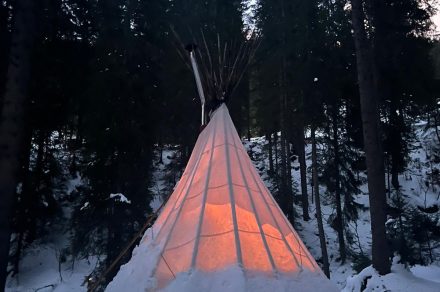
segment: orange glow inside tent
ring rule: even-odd
[[[160,256],[151,276],[157,280],[158,288],[163,287],[178,274],[193,269],[210,272],[226,268],[233,265],[239,265],[246,271],[256,271],[271,275],[278,273],[296,273],[303,270],[321,273],[320,269],[262,181],[245,150],[224,104],[214,114],[211,121],[199,136],[193,152],[183,175],[151,230],[151,235],[154,241],[161,249]]]

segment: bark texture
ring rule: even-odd
[[[297,131],[296,140],[297,138],[296,148],[300,165],[300,172],[301,196],[303,216],[303,220],[306,221],[310,220],[309,211],[309,207],[307,187],[307,167],[306,163],[305,142],[304,127],[301,116]]]
[[[345,263],[346,257],[346,248],[344,234],[344,220],[342,208],[341,191],[340,166],[341,165],[339,152],[338,129],[338,124],[337,120],[338,116],[338,108],[334,107],[332,110],[332,129],[333,137],[332,141],[334,152],[334,188],[336,204],[336,215],[335,223],[338,236],[339,248],[341,263]]]
[[[315,128],[312,128],[311,132],[312,146],[312,159],[313,179],[313,183],[315,199],[316,211],[316,216],[318,225],[318,229],[322,256],[323,271],[328,278],[330,278],[330,273],[328,256],[327,247],[324,229],[323,224],[321,207],[320,202],[319,186],[317,166],[317,153],[315,133]]]
[[[28,88],[30,73],[30,66],[31,50],[34,38],[35,14],[35,1],[31,0],[17,0],[14,16],[14,26],[11,45],[6,87],[0,119],[0,287],[4,287],[7,275],[7,267],[9,258],[10,236],[11,231],[10,227],[10,223],[20,168],[21,156],[21,151],[25,137],[25,126],[24,122],[25,114],[25,106],[28,94]]]
[[[358,78],[359,86],[364,143],[368,176],[368,183],[370,207],[372,236],[372,263],[374,268],[382,275],[389,273],[390,269],[389,248],[387,243],[385,226],[386,216],[385,176],[379,123],[380,119],[378,105],[378,91],[375,83],[374,68],[374,59],[371,46],[366,34],[364,23],[363,0],[352,0],[352,20],[356,53]]]

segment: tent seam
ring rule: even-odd
[[[256,209],[254,199],[253,201],[252,195],[243,170],[243,166],[237,148],[235,147],[238,162],[240,171],[246,191],[248,195],[252,208],[253,211],[255,215],[260,235],[267,253],[268,258],[272,267],[274,273],[276,273],[277,268],[276,268],[274,260],[271,252],[268,246],[267,240],[264,233],[259,216]],[[235,146],[236,146],[235,139],[233,139],[234,145]],[[230,126],[230,131],[233,131],[231,127]]]
[[[214,125],[214,126],[212,143],[210,157],[208,165],[208,171],[205,183],[205,187],[203,193],[202,203],[201,208],[200,218],[197,226],[196,235],[193,251],[191,262],[191,268],[195,268],[196,261],[198,254],[198,250],[200,238],[201,228],[202,227],[205,210],[205,206],[208,194],[208,188],[211,174],[212,166],[212,160],[214,152],[215,139],[215,135],[217,128],[217,124]]]
[[[203,154],[203,152],[202,152],[193,166],[196,166],[192,169],[188,171],[190,172],[186,173],[187,168],[188,169],[189,169],[189,165],[188,164],[182,176],[182,177],[187,176],[188,176],[183,185],[181,190],[176,198],[176,200],[169,213],[165,220],[160,227],[160,228],[157,233],[156,238],[158,238],[162,232],[163,228],[168,222],[172,213],[173,212],[178,209],[176,207],[179,201],[179,200],[184,192],[186,186],[190,186],[192,182],[191,180],[192,180],[195,175],[196,169],[197,168]],[[207,140],[204,145],[205,147],[208,142],[208,140]],[[196,149],[192,150],[195,151]],[[180,183],[179,181],[178,186]],[[171,198],[170,196],[169,201]],[[200,146],[197,147],[200,148]]]
[[[196,173],[196,171],[200,163],[203,154],[201,153],[193,169],[187,191],[183,199],[182,198],[182,203],[175,220],[174,221],[169,232],[165,242],[163,246],[163,250],[161,253],[161,257],[163,257],[163,255],[166,249],[166,247],[170,239],[176,224],[183,208],[183,204],[184,204],[186,198],[190,192],[191,187]],[[158,262],[152,272],[152,276],[156,273],[159,263],[160,262]],[[209,135],[206,139],[206,140],[202,149],[207,146],[210,137]],[[178,201],[177,199],[175,205],[176,205]],[[170,216],[171,215],[171,211],[169,215]],[[164,222],[164,226],[165,224],[167,222]],[[166,218],[169,219],[169,217]]]
[[[228,146],[225,146],[226,156],[227,176],[228,178],[229,192],[231,204],[232,217],[234,228],[235,239],[237,259],[237,262],[241,265],[243,264],[242,259],[240,239],[239,239],[237,219],[235,205],[235,200],[234,191],[232,185],[232,181],[230,161],[230,155]],[[227,127],[224,127],[225,140],[225,144],[228,144],[228,138]],[[222,106],[223,110],[227,110],[225,105],[223,104]],[[225,115],[223,115],[223,123],[225,126]]]
[[[310,261],[315,268],[318,268],[316,263],[315,265],[315,263],[314,259],[311,259],[311,255],[309,254],[308,256],[307,252],[307,248],[302,246],[304,245],[301,240],[300,242],[299,236],[295,229],[290,223],[284,213],[281,209],[279,205],[275,202],[275,200],[265,185],[263,183],[264,189],[269,195],[269,196],[274,202],[273,206],[275,206],[280,212],[285,222],[291,230],[298,245],[300,249],[304,254],[299,253],[300,257],[301,261],[302,264],[302,259],[301,257],[304,256]]]
[[[283,241],[285,245],[286,245],[297,265],[301,271],[303,270],[302,265],[298,261],[297,257],[288,243],[285,236],[282,231],[278,222],[275,217],[271,208],[267,207],[277,227],[280,232]],[[268,205],[268,203],[258,183],[252,170],[251,168],[251,175],[254,181],[254,182],[259,190],[258,194],[259,193],[266,205]],[[249,161],[250,168],[254,167],[251,161]]]

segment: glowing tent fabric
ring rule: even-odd
[[[268,190],[264,185],[246,152],[231,120],[226,106],[222,105],[215,113],[211,121],[200,135],[184,173],[156,222],[146,233],[139,246],[148,245],[145,250],[135,250],[129,267],[123,268],[106,290],[115,292],[117,287],[121,287],[123,280],[119,279],[124,277],[125,281],[137,274],[141,275],[136,262],[144,266],[144,276],[150,279],[148,290],[162,289],[171,283],[182,272],[197,271],[209,274],[223,271],[229,267],[239,267],[246,273],[250,273],[270,276],[283,275],[296,275],[304,272],[315,275],[318,280],[328,286],[325,290],[332,291],[333,286],[325,277],[291,225],[287,220]],[[149,259],[142,259],[142,253]]]

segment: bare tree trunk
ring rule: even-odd
[[[284,116],[283,102],[283,98],[281,95],[280,100],[280,112],[281,110],[280,119],[281,128],[280,145],[281,145],[280,150],[280,159],[281,157],[280,166],[280,178],[281,182],[280,187],[281,195],[284,197],[286,194],[286,171],[287,173],[286,167],[287,163],[286,150],[285,144],[286,146],[286,133],[284,130],[284,121],[285,117]]]
[[[436,135],[439,142],[440,142],[440,136],[438,128],[438,121],[437,114],[438,110],[436,108],[436,111],[433,116],[434,118],[434,126]]]
[[[10,8],[5,5],[0,5],[0,56],[5,56],[8,54],[9,40],[10,35],[9,34],[9,29],[8,25],[9,23],[8,16]],[[2,107],[2,100],[4,91],[4,87],[6,78],[7,68],[6,60],[2,60],[0,63],[0,112]]]
[[[294,224],[294,218],[293,197],[291,183],[289,187],[288,173],[288,168],[290,165],[290,157],[287,156],[288,152],[287,129],[287,111],[286,107],[287,101],[286,78],[286,55],[283,53],[281,60],[279,75],[279,96],[280,118],[281,137],[280,141],[281,147],[280,149],[281,153],[281,176],[280,191],[282,199],[282,208],[292,225]],[[281,3],[281,17],[282,19],[280,28],[282,31],[282,43],[285,44],[286,40],[284,23],[285,19],[284,0]]]
[[[396,91],[396,87],[391,77],[398,73],[395,62],[395,54],[402,51],[402,46],[399,42],[393,43],[393,48],[389,47],[387,40],[390,36],[390,29],[385,16],[382,11],[387,7],[386,1],[380,0],[368,0],[369,7],[372,15],[371,24],[374,28],[374,38],[371,39],[372,44],[375,69],[374,72],[378,90],[378,100],[389,100],[388,140],[387,144],[390,157],[391,169],[390,168],[391,178],[391,183],[395,191],[398,191],[400,187],[399,182],[399,173],[403,167],[404,161],[403,154],[405,143],[403,134],[405,127],[405,122],[403,118],[403,113],[400,100]],[[389,60],[386,65],[382,60]]]
[[[12,266],[12,271],[11,276],[17,275],[16,278],[19,282],[19,266],[25,239],[25,233],[29,225],[27,224],[29,220],[32,220],[28,214],[26,214],[27,210],[26,203],[26,198],[32,195],[32,181],[30,167],[30,160],[32,148],[32,131],[29,126],[26,131],[26,137],[23,146],[21,161],[22,168],[20,174],[20,179],[22,183],[21,192],[16,191],[17,199],[14,205],[14,215],[16,219],[15,226],[18,234],[15,241],[16,246],[15,251],[11,256],[10,259]],[[10,246],[10,253],[12,249]]]
[[[269,168],[270,174],[273,174],[274,170],[273,153],[273,149],[272,134],[270,133],[268,134],[266,134],[266,139],[268,142],[268,148],[269,164]]]
[[[287,194],[289,197],[289,202],[291,202],[292,208],[292,216],[294,216],[293,202],[293,186],[292,175],[291,154],[291,150],[290,143],[291,137],[289,128],[290,122],[291,117],[290,117],[288,109],[288,105],[287,94],[284,94],[284,100],[283,98],[284,105],[283,107],[285,119],[284,122],[283,129],[286,134],[285,144],[286,154],[286,174],[287,182],[286,180],[287,188]],[[284,75],[283,79],[286,80],[286,79],[285,75]],[[285,68],[284,70],[283,69],[284,73],[285,74]]]
[[[282,208],[287,217],[293,226],[294,223],[294,217],[293,198],[291,176],[289,180],[290,157],[288,156],[290,152],[288,140],[287,133],[288,135],[287,126],[287,111],[286,106],[287,102],[286,98],[285,75],[285,61],[284,56],[283,58],[280,70],[280,104],[280,116],[281,138],[280,140],[281,144],[281,176],[280,193],[282,200]]]
[[[386,231],[385,227],[386,215],[385,209],[386,205],[385,184],[385,178],[381,140],[379,124],[380,120],[378,104],[378,94],[374,76],[374,59],[372,55],[372,49],[366,34],[364,23],[363,0],[352,0],[352,19],[356,52],[358,77],[361,107],[361,111],[368,177],[368,183],[370,207],[372,236],[372,263],[374,268],[382,275],[389,273],[390,269],[389,249],[386,237]]]
[[[164,164],[163,159],[163,154],[164,146],[161,140],[163,139],[159,138],[158,146],[159,150],[159,158],[158,163],[160,164]]]
[[[340,165],[339,149],[338,140],[338,125],[337,121],[338,109],[337,105],[334,105],[332,112],[332,124],[333,138],[332,140],[334,152],[334,162],[333,169],[334,167],[335,188],[336,210],[336,227],[338,236],[339,248],[341,263],[345,263],[346,257],[346,251],[344,235],[344,227],[342,209],[341,191],[340,182],[340,173],[339,169]]]
[[[23,197],[23,206],[27,213],[27,217],[25,219],[27,224],[26,228],[28,232],[27,235],[27,241],[31,242],[36,239],[37,233],[37,229],[35,217],[37,216],[36,212],[36,208],[39,199],[41,187],[43,183],[43,178],[44,166],[46,162],[47,150],[47,142],[49,134],[44,131],[40,131],[38,134],[37,144],[38,148],[37,153],[35,164],[34,175],[34,182],[31,189],[29,193],[25,194],[24,193],[25,197]]]
[[[395,190],[399,190],[400,186],[398,177],[399,173],[399,168],[400,160],[402,145],[402,135],[400,127],[400,118],[396,112],[395,103],[391,102],[390,116],[389,120],[390,131],[389,136],[390,134],[390,142],[389,142],[392,146],[390,147],[391,167],[390,172],[391,170],[391,184]]]
[[[279,168],[278,157],[279,157],[278,152],[278,133],[279,132],[275,131],[274,136],[274,143],[273,141],[275,156],[275,173],[277,176],[279,172]]]
[[[386,175],[387,185],[386,190],[388,194],[388,198],[391,198],[391,189],[390,172],[390,160],[388,156],[385,156],[384,159],[384,165],[386,165]]]
[[[309,207],[307,187],[307,167],[306,163],[305,142],[304,127],[302,121],[298,126],[297,145],[297,149],[300,166],[301,188],[302,205],[303,215],[303,220],[307,222],[310,218],[309,213]]]
[[[291,190],[291,185],[289,188],[288,170],[290,159],[287,155],[288,151],[287,149],[288,143],[286,135],[285,122],[285,113],[282,107],[281,120],[281,140],[280,138],[281,146],[281,163],[280,167],[281,171],[280,180],[281,181],[280,186],[280,195],[282,199],[282,208],[289,220],[292,224],[294,223],[293,202],[293,198]],[[282,102],[284,98],[282,95],[281,100]],[[280,103],[283,105],[283,102]]]
[[[251,108],[250,96],[249,91],[250,93],[249,82],[249,78],[246,79],[247,90],[246,105],[246,110],[247,116],[246,120],[247,124],[247,138],[250,143],[251,137],[251,121],[250,106]]]
[[[25,115],[25,105],[28,93],[27,91],[30,75],[30,59],[33,40],[35,21],[34,9],[35,1],[31,0],[17,0],[16,4],[14,29],[12,37],[10,56],[10,63],[8,68],[7,81],[0,121],[0,192],[1,196],[0,205],[0,287],[4,287],[7,275],[7,268],[9,255],[10,237],[10,222],[20,167],[20,158],[22,145],[25,139],[24,119]]]
[[[316,212],[316,217],[317,219],[319,236],[322,255],[323,270],[326,276],[330,279],[330,273],[328,256],[327,247],[324,229],[323,224],[321,208],[320,201],[319,186],[317,168],[317,154],[315,133],[315,129],[313,126],[311,130],[312,150],[312,159],[313,179],[313,183],[315,196]]]
[[[290,142],[290,140],[287,136],[286,141],[286,146],[285,144],[286,150],[286,158],[287,156],[286,163],[287,163],[286,166],[287,173],[286,171],[287,183],[287,191],[289,195],[289,196],[293,197],[293,184],[292,175],[291,156],[291,150],[289,140]],[[286,132],[288,133],[287,129]],[[293,199],[292,202],[293,204]]]

